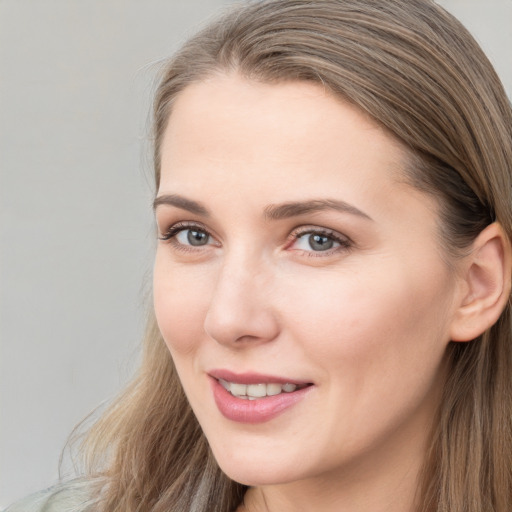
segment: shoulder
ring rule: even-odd
[[[9,506],[4,512],[93,512],[94,497],[91,494],[91,486],[89,482],[81,480],[76,480],[67,483],[58,485],[49,489],[33,494]]]

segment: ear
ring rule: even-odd
[[[464,283],[464,291],[462,299],[451,324],[451,340],[460,342],[471,341],[483,333],[497,321],[505,307],[509,299],[511,287],[511,249],[509,240],[500,224],[495,222],[484,229],[473,242],[471,253],[463,260],[462,276]]]

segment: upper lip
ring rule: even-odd
[[[284,384],[306,385],[311,383],[310,381],[264,374],[252,372],[236,373],[226,369],[215,369],[207,372],[210,376],[218,380],[221,379],[232,383],[245,384],[258,384],[263,383],[267,384],[271,383]]]

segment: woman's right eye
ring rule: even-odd
[[[176,234],[175,238],[177,242],[183,245],[198,246],[203,246],[208,244],[211,238],[209,234],[203,230],[198,229],[194,228],[190,228],[186,229],[183,229]]]
[[[173,225],[164,234],[158,238],[163,241],[168,241],[179,247],[201,247],[214,244],[215,242],[213,238],[207,230],[199,226],[177,225]]]

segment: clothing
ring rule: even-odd
[[[91,497],[90,488],[90,483],[83,480],[73,480],[73,481],[55,486],[51,488],[31,495],[9,506],[4,512],[93,512],[93,505],[95,500]]]

